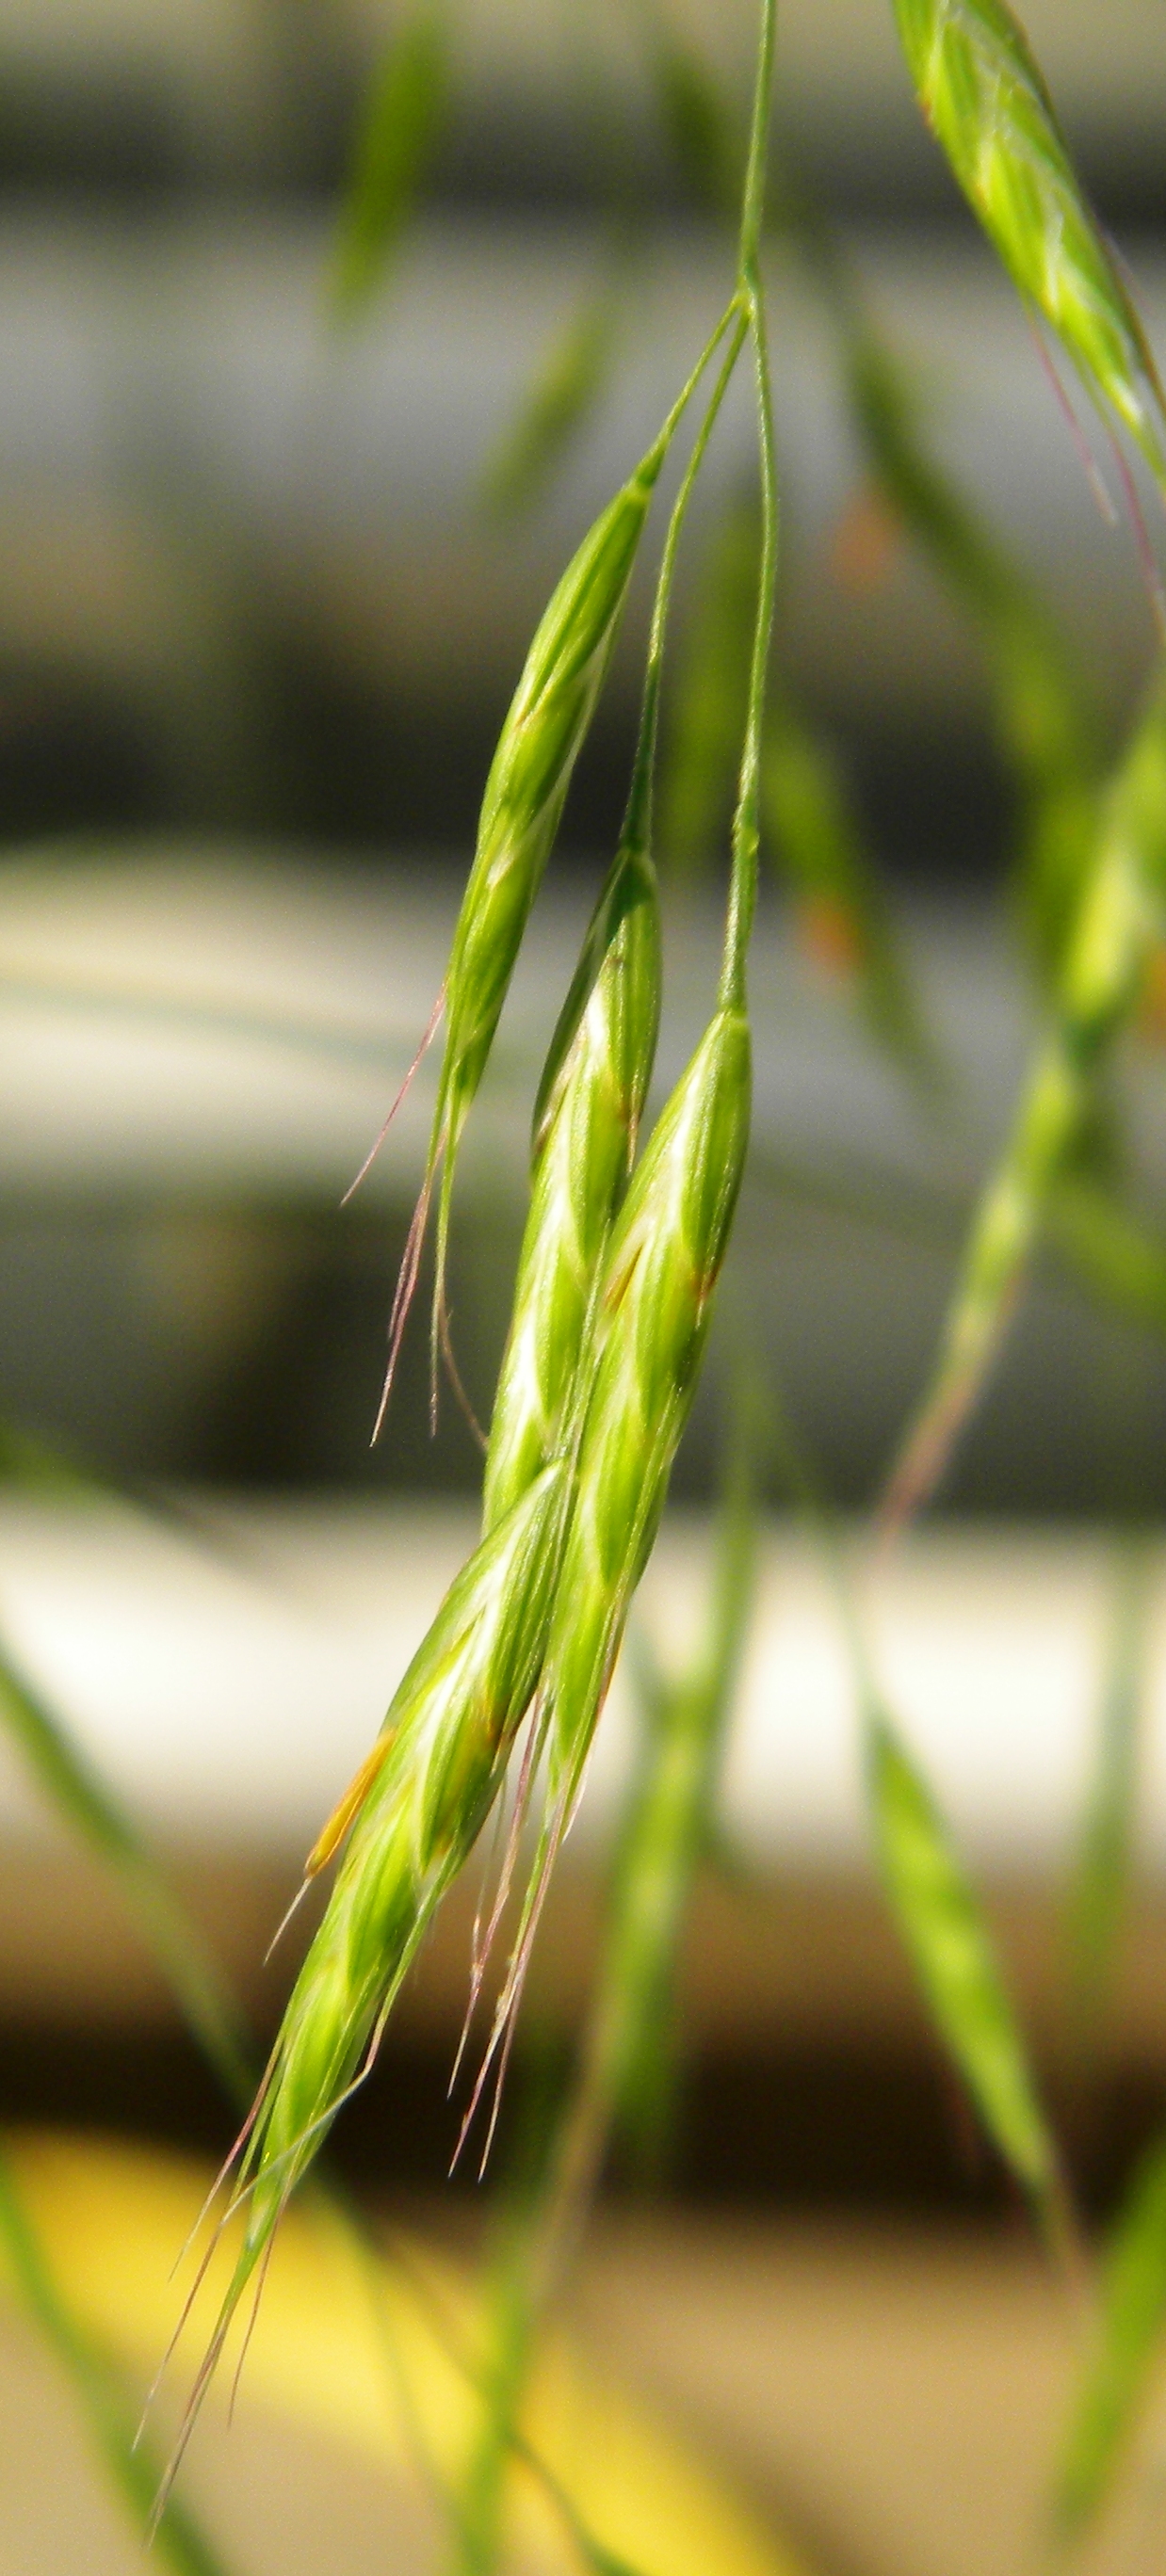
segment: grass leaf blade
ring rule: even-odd
[[[1030,2069],[1024,2042],[1004,1984],[981,1909],[927,1786],[884,1713],[874,1709],[868,1720],[868,1782],[876,1842],[887,1895],[935,2024],[989,2135],[1052,2234],[1059,2225],[1059,2185],[1055,2149]]]
[[[0,1725],[9,1732],[52,1805],[110,1871],[172,1988],[190,2026],[232,2097],[249,2098],[250,2072],[239,2020],[199,1935],[130,1820],[71,1739],[66,1727],[21,1672],[0,1638]]]
[[[1065,2538],[1081,2537],[1104,2504],[1139,2411],[1166,2320],[1166,2142],[1158,2142],[1140,2166],[1114,2230],[1104,2266],[1100,2315],[1094,2345],[1081,2377],[1062,2450],[1053,2497],[1055,2521]]]
[[[148,2448],[136,2440],[135,2420],[124,2400],[115,2368],[73,2317],[19,2195],[7,2158],[0,2148],[0,2265],[9,2269],[22,2300],[69,2379],[92,2438],[110,2476],[145,2540],[152,2536],[157,2553],[180,2576],[226,2576],[225,2564],[187,2508],[170,2498],[154,2527],[154,2509],[161,2469]]]

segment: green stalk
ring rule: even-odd
[[[646,846],[650,844],[664,642],[679,545],[692,491],[703,461],[749,325],[749,317],[735,297],[727,312],[735,316],[729,344],[674,502],[662,553],[650,627],[639,729],[622,838]]]
[[[179,2576],[226,2576],[226,2566],[185,2507],[170,2499],[155,2524],[154,2509],[160,2474],[158,2463],[136,2437],[134,2417],[126,2406],[112,2361],[78,2325],[57,2282],[18,2193],[8,2159],[0,2149],[0,2250],[29,2312],[70,2380],[93,2441],[145,2541],[153,2537],[158,2553]]]
[[[759,262],[772,105],[776,0],[762,0],[757,66],[739,243],[739,291],[746,300],[755,353],[761,480],[762,530],[761,555],[744,740],[732,830],[732,867],[719,998],[722,1006],[745,1007],[745,965],[756,901],[760,831],[760,771],[769,653],[776,585],[779,515],[775,433],[769,372],[765,301]]]

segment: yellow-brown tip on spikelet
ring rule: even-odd
[[[315,1842],[305,1862],[305,1879],[310,1880],[326,1867],[339,1849],[366,1800],[392,1747],[393,1732],[383,1732],[360,1765]]]

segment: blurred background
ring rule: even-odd
[[[262,1957],[319,1820],[370,1739],[406,1657],[473,1534],[478,1450],[452,1399],[430,1437],[424,1330],[411,1337],[385,1435],[370,1447],[392,1288],[421,1168],[433,1067],[422,1073],[357,1199],[340,1208],[429,1017],[469,856],[485,770],[534,622],[577,536],[652,435],[722,299],[732,248],[671,153],[637,13],[467,0],[452,22],[450,94],[416,209],[382,284],[353,312],[337,303],[338,215],[366,99],[397,21],[377,0],[5,0],[0,12],[0,1133],[0,1625],[7,1646],[156,1839],[266,2032],[288,1973]],[[772,1468],[757,1610],[724,1793],[728,1863],[702,1880],[685,1965],[685,2077],[665,2196],[648,2222],[617,2190],[582,2296],[593,2331],[826,2569],[988,2572],[1019,2564],[1068,2347],[1004,2186],[951,2095],[867,1862],[849,1690],[828,1591]],[[776,881],[766,887],[757,941],[757,1146],[720,1322],[643,1617],[673,1657],[703,1595],[729,1359],[748,1337],[825,1492],[849,1516],[871,1505],[930,1362],[964,1226],[1006,1123],[1043,1010],[1010,892],[1018,813],[981,637],[916,546],[878,526],[831,321],[804,268],[775,246],[773,346],[784,505],[779,667],[832,749],[951,1085],[943,1109],[877,1041]],[[872,1618],[898,1705],[986,1881],[1088,2212],[1107,2209],[1166,2092],[1166,1572],[1152,1536],[1166,1500],[1166,1353],[1150,1296],[1119,1311],[1051,1248],[928,1525],[871,1585]],[[1117,745],[1153,657],[1154,625],[1128,511],[1106,523],[1018,303],[981,244],[914,106],[885,0],[788,0],[781,17],[777,163],[829,207],[919,399],[929,445],[1065,629],[1103,746]],[[221,2153],[233,2124],[96,1865],[80,1855],[0,1744],[0,2114]],[[472,1401],[488,1409],[522,1219],[530,1091],[621,810],[634,734],[651,569],[643,565],[467,1149],[453,1264],[454,1339]],[[1090,189],[1166,352],[1166,55],[1157,0],[1031,0],[1026,20]],[[1103,2051],[1085,2064],[1064,2011],[1063,1902],[1134,1529],[1145,1548],[1140,1859]],[[443,1922],[339,2143],[345,2169],[379,2205],[431,2211],[457,2130],[444,2093],[465,1983],[473,1894]],[[498,459],[554,335],[606,275],[627,231],[609,374],[588,421],[524,510],[498,508]],[[633,1719],[618,1691],[585,1814],[546,1924],[531,2021],[552,2051],[579,2020]],[[661,1085],[682,1063],[708,1004],[720,873],[671,880]],[[675,611],[682,652],[711,531],[750,469],[751,416],[732,400],[698,492]],[[1151,1022],[1123,1071],[1128,1146],[1149,1208],[1166,1188],[1165,1054]],[[754,41],[747,0],[677,0],[674,23],[743,103]],[[50,2534],[30,2485],[0,2568],[75,2566],[84,2517]],[[387,2564],[375,2510],[329,2565]],[[469,2180],[459,2176],[435,2223],[472,2233]],[[136,2564],[104,2525],[84,2564]]]

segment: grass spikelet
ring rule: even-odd
[[[1053,2242],[1063,2235],[1062,2196],[1052,2138],[1030,2072],[1024,2043],[996,1961],[981,1911],[927,1788],[886,1717],[876,1707],[867,1722],[867,1773],[875,1836],[887,1893],[935,2023],[990,2136],[1033,2202]]]
[[[1099,837],[1062,971],[1055,1025],[1030,1075],[1008,1145],[981,1201],[946,1322],[938,1367],[893,1471],[883,1508],[884,1529],[893,1530],[919,1506],[936,1482],[1002,1333],[1049,1201],[1083,1133],[1102,1066],[1138,998],[1166,899],[1166,676],[1160,675],[1106,803]]]
[[[1141,2162],[1111,2235],[1103,2266],[1100,2307],[1092,2345],[1077,2386],[1054,2485],[1053,2515],[1062,2540],[1080,2540],[1096,2519],[1108,2495],[1146,2396],[1166,2317],[1166,2144],[1160,2140]]]
[[[659,923],[654,871],[647,853],[631,838],[622,844],[600,896],[549,1055],[535,1108],[531,1204],[518,1267],[512,1320],[495,1396],[484,1486],[484,1526],[491,1529],[545,1464],[559,1441],[565,1407],[577,1378],[587,1317],[613,1218],[630,1176],[654,1056],[659,1014]]]
[[[634,1593],[655,1537],[676,1448],[691,1404],[744,1163],[750,1116],[750,1045],[747,1015],[736,1003],[722,1003],[656,1124],[613,1234],[597,1315],[595,1372],[579,1446],[575,1499],[558,1577],[539,1697],[545,1744],[545,1818],[489,2045],[467,2119],[472,2118],[486,2073],[511,2026],[551,1865],[572,1813]]]
[[[235,2198],[249,2204],[244,2242],[191,2403],[191,2419],[221,2351],[232,2316],[266,2253],[286,2201],[315,2156],[339,2108],[372,2061],[381,2027],[442,1895],[466,1859],[503,1781],[514,1739],[534,1695],[543,1655],[567,1479],[562,1466],[546,1470],[462,1568],[400,1686],[385,1720],[383,1760],[363,1766],[361,1803],[348,1792],[321,1844],[349,1834],[329,1902],[293,1989],[244,2144]]]
[[[487,1061],[527,921],[554,840],[570,779],[605,676],[640,536],[668,442],[663,434],[628,481],[595,521],[557,587],[537,629],[492,762],[481,811],[475,857],[456,927],[446,982],[446,1037],[428,1158],[424,1202],[441,1163],[434,1321],[435,1351],[441,1310],[452,1186],[460,1138]],[[399,1312],[394,1328],[390,1375],[403,1320]]]
[[[1018,20],[1001,0],[893,0],[900,38],[924,113],[947,155],[957,180],[1023,297],[1046,319],[1099,403],[1127,429],[1165,491],[1166,451],[1163,397],[1142,324],[1081,189],[1042,76]]]

